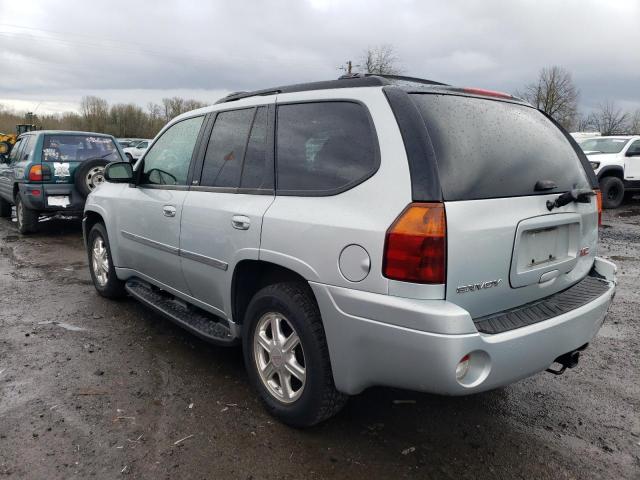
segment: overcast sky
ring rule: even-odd
[[[570,71],[580,91],[580,107],[585,111],[608,99],[627,109],[640,108],[640,0],[454,0],[440,1],[314,0],[140,1],[132,0],[88,1],[0,0],[0,105],[43,112],[77,110],[82,95],[97,95],[111,102],[134,102],[143,106],[167,96],[177,95],[212,102],[229,91],[265,88],[288,83],[337,78],[339,66],[351,58],[356,65],[366,47],[389,43],[395,47],[405,73],[462,86],[475,86],[511,92],[534,80],[543,66],[559,65]]]

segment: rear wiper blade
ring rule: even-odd
[[[566,205],[573,202],[582,203],[591,203],[591,197],[595,195],[595,192],[593,190],[583,189],[573,189],[560,195],[554,200],[547,200],[546,205],[549,211]]]

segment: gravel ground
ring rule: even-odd
[[[619,265],[619,289],[606,322],[577,368],[559,377],[543,373],[503,389],[463,398],[448,398],[377,387],[351,399],[341,415],[315,428],[301,431],[282,426],[266,414],[247,383],[240,350],[211,347],[131,300],[112,302],[97,296],[90,281],[78,222],[55,220],[43,222],[40,234],[22,238],[11,221],[0,219],[0,478],[68,479],[73,478],[236,478],[246,479],[361,478],[552,478],[640,478],[640,288],[640,200],[605,214],[600,251]]]

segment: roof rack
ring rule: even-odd
[[[314,82],[297,84],[246,92],[234,92],[218,100],[216,104],[231,102],[250,97],[270,95],[281,93],[287,93],[317,90],[358,87],[383,86],[392,84],[387,80],[397,80],[430,85],[446,85],[446,84],[430,80],[396,75],[388,75],[366,74],[355,73],[351,74],[343,75],[336,80]]]

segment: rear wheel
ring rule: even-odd
[[[623,181],[616,177],[606,177],[600,181],[600,188],[602,195],[602,199],[603,207],[607,209],[612,209],[620,206],[624,198],[625,193]]]
[[[270,413],[285,423],[297,427],[312,426],[336,414],[346,403],[347,397],[336,390],[333,379],[326,340],[319,310],[307,286],[293,281],[266,286],[254,295],[247,309],[243,333],[243,347],[246,367],[251,381]]]
[[[12,205],[4,199],[0,198],[0,218],[6,218],[11,216],[12,209]]]
[[[39,213],[25,206],[23,200],[19,194],[16,199],[16,217],[18,230],[22,234],[35,233],[38,228]]]
[[[99,294],[107,298],[122,298],[125,294],[124,282],[117,278],[111,255],[110,247],[107,234],[106,229],[102,223],[97,223],[90,230],[87,243],[90,273],[95,287]]]

